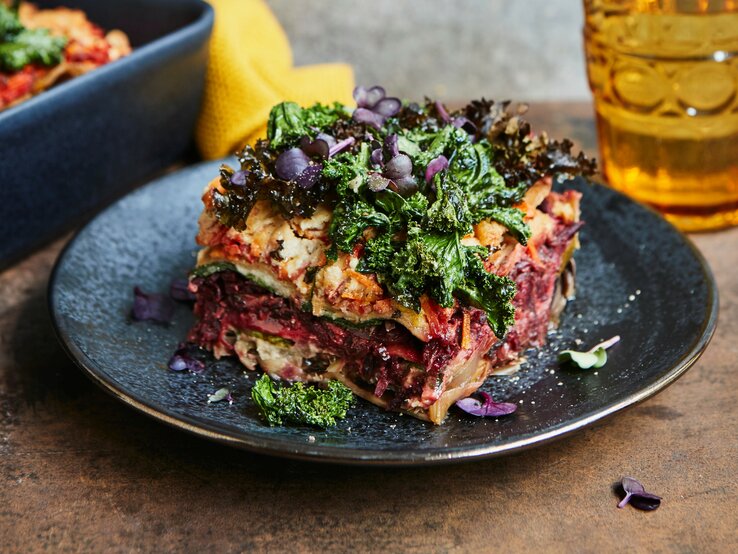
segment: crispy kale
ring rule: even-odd
[[[354,401],[353,392],[341,383],[336,381],[329,382],[325,390],[298,382],[290,386],[276,384],[268,375],[264,374],[254,385],[251,392],[252,398],[260,410],[265,420],[272,426],[290,423],[312,425],[325,428],[336,424],[338,419],[343,419]]]
[[[407,229],[407,239],[403,241],[393,241],[389,232],[383,233],[367,242],[359,267],[360,271],[376,273],[380,281],[399,302],[415,310],[420,310],[420,296],[427,293],[443,307],[454,307],[456,297],[487,312],[489,325],[496,335],[502,337],[513,322],[514,313],[511,302],[516,292],[514,282],[505,277],[500,277],[485,271],[481,256],[487,256],[484,248],[463,246],[458,233],[428,233],[412,222]]]
[[[276,149],[295,145],[304,136],[314,137],[317,133],[330,127],[339,119],[347,116],[346,108],[337,102],[332,106],[326,106],[318,104],[308,108],[302,108],[293,102],[284,102],[277,105],[271,110],[267,127],[267,134],[271,147]]]

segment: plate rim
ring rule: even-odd
[[[653,396],[673,383],[694,364],[710,343],[717,326],[719,307],[718,287],[709,264],[690,238],[648,206],[637,204],[666,223],[688,248],[699,264],[707,290],[706,317],[703,321],[698,338],[673,366],[656,381],[619,401],[609,404],[595,413],[568,422],[543,433],[538,433],[504,444],[451,448],[436,448],[422,451],[402,450],[366,450],[280,440],[269,437],[257,437],[216,429],[210,422],[196,420],[184,414],[174,417],[155,405],[124,390],[95,367],[94,363],[76,344],[66,331],[56,310],[57,280],[65,257],[90,225],[109,210],[114,208],[127,194],[98,213],[74,233],[58,255],[49,278],[47,293],[47,305],[56,337],[67,355],[97,386],[118,400],[155,420],[197,436],[256,453],[305,461],[351,465],[406,466],[446,464],[493,458],[537,447],[571,435],[599,421],[604,420]],[[194,173],[203,167],[220,163],[224,160],[211,160],[189,166],[154,180],[130,193],[137,194],[177,175]],[[590,180],[591,184],[623,198],[629,202],[636,202],[619,191]]]

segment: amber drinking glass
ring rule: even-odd
[[[610,185],[657,209],[684,231],[715,229],[738,224],[738,0],[584,0],[585,12],[584,38],[589,82],[594,97],[603,174]]]

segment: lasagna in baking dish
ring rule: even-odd
[[[301,108],[289,102],[272,109],[266,138],[238,153],[240,167],[225,166],[205,188],[197,241],[202,247],[190,279],[197,320],[187,340],[222,356],[235,356],[250,370],[260,369],[275,379],[319,383],[337,379],[363,398],[388,410],[398,410],[440,425],[452,404],[477,390],[489,374],[516,362],[527,348],[541,346],[573,288],[573,254],[578,246],[580,193],[570,190],[552,192],[552,178],[562,174],[590,174],[594,163],[571,153],[571,144],[532,135],[528,124],[506,104],[480,100],[452,112],[439,102],[410,103],[386,96],[382,87],[355,90],[356,110],[340,105]]]
[[[16,11],[8,7],[0,0],[0,111],[19,103],[49,88],[58,82],[81,75],[129,54],[131,49],[127,36],[121,30],[113,30],[106,33],[99,27],[88,20],[84,12],[67,8],[39,9],[31,3],[22,3]]]

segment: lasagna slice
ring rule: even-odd
[[[0,63],[0,111],[17,104],[51,87],[58,82],[82,75],[96,68],[130,54],[131,48],[127,35],[118,29],[105,33],[100,27],[89,21],[83,11],[65,8],[41,9],[30,3],[22,3],[17,13],[17,34],[28,31],[48,32],[52,37],[60,37],[64,42],[63,50],[56,62],[47,58],[45,63],[29,63],[20,68],[4,68]],[[15,17],[10,10],[0,5],[0,10],[4,9],[6,18]],[[0,46],[4,40],[0,35]]]
[[[516,362],[527,348],[541,346],[573,288],[573,253],[578,246],[579,192],[552,192],[552,173],[591,170],[591,162],[569,155],[569,146],[533,138],[520,118],[485,100],[450,115],[439,103],[405,104],[382,95],[372,106],[358,89],[356,111],[341,106],[302,108],[292,105],[277,105],[270,118],[269,139],[240,152],[241,170],[224,168],[205,190],[197,240],[202,247],[190,279],[198,319],[187,340],[220,356],[235,356],[250,370],[260,369],[276,379],[317,383],[339,380],[363,398],[388,410],[398,410],[440,425],[451,405],[475,392],[492,372]]]

